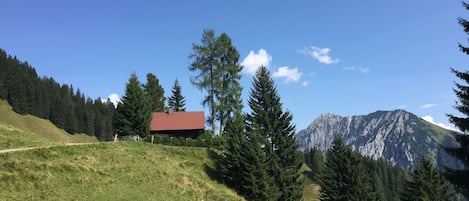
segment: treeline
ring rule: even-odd
[[[305,163],[312,169],[311,179],[321,185],[321,200],[368,200],[372,201],[377,200],[393,201],[404,200],[432,200],[439,201],[456,199],[455,194],[451,190],[450,186],[438,169],[434,166],[432,161],[424,157],[420,161],[418,167],[413,170],[410,174],[401,168],[392,166],[382,159],[376,160],[362,156],[359,153],[353,152],[351,148],[344,145],[340,137],[335,137],[330,148],[324,155],[319,150],[313,149],[306,151],[304,154]]]
[[[28,114],[49,120],[58,127],[63,129],[70,133],[85,133],[96,136],[100,140],[107,140],[112,139],[113,127],[113,117],[115,109],[112,103],[108,100],[95,99],[87,98],[79,89],[75,90],[72,85],[63,84],[61,85],[52,78],[46,77],[39,77],[35,69],[26,62],[21,62],[17,58],[7,54],[3,49],[0,49],[0,99],[7,100],[12,107],[14,111],[20,114]]]
[[[362,163],[364,170],[369,176],[363,175],[364,178],[368,177],[371,189],[375,193],[375,197],[379,200],[386,201],[395,201],[400,200],[399,194],[402,190],[402,186],[404,182],[409,176],[407,172],[401,168],[394,167],[381,158],[377,160],[362,156],[358,153],[352,152],[353,157]],[[325,172],[325,158],[323,153],[319,150],[313,148],[304,152],[305,164],[312,169],[311,175],[308,176],[315,182],[320,184],[320,178]]]

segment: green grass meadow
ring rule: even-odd
[[[105,143],[85,145],[55,147],[0,154],[0,200],[182,200],[244,200],[234,192],[208,175],[206,170],[214,167],[213,161],[209,156],[209,151],[204,148],[174,147],[144,143],[128,143]]]

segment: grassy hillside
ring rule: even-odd
[[[208,174],[215,164],[209,157],[209,150],[202,148],[174,147],[144,143],[129,143],[107,143],[73,146],[65,146],[39,149],[17,152],[0,154],[0,200],[152,200],[244,200],[232,190],[210,178]]]
[[[89,142],[97,142],[96,138],[82,134],[72,135],[58,128],[49,121],[44,119],[29,115],[20,115],[14,112],[11,107],[6,101],[0,100],[0,149],[5,149],[23,147],[41,146],[50,145],[57,145],[66,143]]]

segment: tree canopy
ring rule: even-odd
[[[242,89],[238,82],[241,77],[239,74],[243,68],[238,64],[239,54],[236,49],[232,44],[230,37],[225,32],[219,36],[215,36],[215,31],[212,29],[205,29],[203,33],[200,45],[193,44],[193,53],[188,57],[193,60],[188,69],[193,72],[198,72],[198,75],[191,77],[190,82],[200,90],[205,90],[207,94],[202,102],[202,105],[209,107],[209,114],[207,121],[211,126],[213,133],[216,127],[215,122],[219,121],[219,134],[221,134],[227,119],[231,117],[236,107],[234,104],[235,98],[240,94]]]

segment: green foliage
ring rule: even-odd
[[[468,199],[469,195],[469,173],[469,158],[467,157],[469,154],[469,136],[465,134],[459,134],[456,138],[460,145],[459,148],[450,147],[444,148],[448,153],[459,160],[465,165],[465,169],[456,169],[446,168],[446,173],[445,175],[448,180],[459,188]],[[464,81],[464,84],[455,83],[456,87],[457,88],[453,90],[458,98],[455,108],[465,116],[462,117],[458,117],[451,114],[447,114],[451,123],[452,123],[463,132],[467,133],[469,129],[469,71],[459,71],[452,68],[452,72],[460,79]],[[458,19],[459,24],[463,26],[465,34],[469,34],[469,21],[462,18]],[[464,54],[469,55],[469,47],[464,46],[461,44],[459,44],[459,48]],[[469,4],[463,2],[464,7],[469,10]]]
[[[232,190],[214,180],[208,175],[207,170],[214,168],[215,162],[209,157],[210,151],[204,148],[176,147],[157,145],[142,143],[108,143],[40,149],[13,153],[0,154],[0,200],[137,200],[176,200],[180,201],[207,200],[219,201],[226,200],[244,200]]]
[[[44,119],[48,119],[58,127],[64,129],[70,133],[86,133],[90,135],[95,135],[102,139],[107,139],[98,136],[112,135],[112,124],[108,123],[106,127],[95,127],[95,122],[101,122],[112,118],[113,111],[116,108],[106,106],[111,106],[110,102],[105,103],[107,110],[102,110],[94,104],[103,104],[102,102],[92,101],[85,101],[85,95],[81,93],[79,89],[75,91],[73,87],[65,84],[61,85],[51,78],[38,76],[34,68],[30,66],[27,62],[21,62],[15,57],[7,55],[5,51],[0,49],[0,80],[0,99],[7,100],[9,104],[13,107],[13,110],[21,114],[30,114]],[[98,116],[103,119],[94,119]]]
[[[236,97],[240,95],[242,89],[238,82],[241,78],[240,74],[242,67],[237,64],[239,59],[239,54],[236,49],[232,44],[228,35],[224,33],[217,37],[213,29],[205,29],[203,33],[200,45],[193,44],[193,53],[188,57],[193,60],[189,68],[190,71],[198,71],[199,74],[191,78],[191,83],[201,90],[207,91],[207,94],[202,102],[203,105],[209,107],[210,113],[207,119],[213,131],[215,130],[215,122],[219,121],[220,134],[222,133],[225,122],[235,110],[237,105],[235,105]]]
[[[135,73],[132,73],[126,86],[126,93],[122,100],[118,105],[116,113],[115,126],[116,130],[119,135],[137,135],[141,137],[146,137],[149,133],[149,124],[151,120],[151,114],[150,109],[147,103],[147,99]]]
[[[249,200],[301,200],[303,193],[302,167],[303,163],[303,159],[297,145],[295,140],[294,127],[291,123],[292,115],[288,112],[283,111],[280,99],[270,75],[265,67],[260,67],[253,82],[253,87],[250,94],[249,105],[252,113],[242,116],[240,107],[236,110],[234,119],[229,120],[225,129],[226,144],[224,147],[224,156],[221,162],[220,168],[225,176],[224,179],[234,187]],[[241,105],[239,96],[232,102]]]
[[[224,175],[224,179],[227,183],[233,187],[235,187],[242,183],[242,173],[246,171],[243,165],[243,159],[244,147],[246,146],[246,142],[244,134],[245,130],[244,117],[238,109],[233,119],[231,119],[227,122],[223,136],[227,142],[223,148],[225,154],[223,159],[220,163],[220,172]]]
[[[288,111],[283,111],[281,101],[269,71],[264,67],[260,67],[256,74],[250,94],[250,98],[248,102],[252,112],[246,116],[248,139],[253,135],[259,135],[259,141],[256,146],[262,147],[268,159],[268,174],[274,176],[274,182],[280,193],[279,200],[300,200],[302,196],[303,183],[300,178],[300,170],[303,163],[303,159],[295,140],[295,127],[291,124],[292,116]]]
[[[150,112],[163,112],[165,108],[165,103],[166,99],[164,95],[164,90],[162,86],[160,85],[159,80],[154,74],[150,73],[148,73],[146,77],[147,77],[147,82],[143,87],[144,92],[145,92],[147,102]]]
[[[224,147],[225,141],[225,139],[221,137],[213,137],[209,132],[205,134],[210,136],[208,137],[204,137],[206,136],[202,135],[195,139],[189,138],[177,137],[173,137],[157,135],[153,135],[155,144],[160,144],[165,145],[176,146],[197,147],[203,147],[208,148],[221,149],[223,145]],[[146,142],[151,142],[151,136],[147,136],[144,140]]]
[[[336,200],[377,200],[376,195],[372,191],[370,180],[370,176],[366,172],[365,167],[358,154],[354,154],[351,149],[345,146],[340,137],[336,136],[333,141],[330,149],[326,153],[325,169],[320,176],[321,190],[321,200],[335,201]]]
[[[450,200],[449,187],[444,177],[440,174],[438,168],[434,167],[431,160],[425,157],[420,160],[418,167],[412,172],[411,176],[411,180],[409,180],[405,183],[403,191],[401,198],[404,201],[413,201],[417,200],[426,201],[441,201]]]
[[[323,153],[319,150],[315,148],[311,148],[310,150],[305,152],[304,155],[304,159],[307,166],[311,168],[312,172],[311,178],[312,176],[313,181],[318,182],[318,178],[317,177],[321,174],[324,169],[324,157]]]
[[[84,134],[76,134],[72,135],[57,127],[49,121],[44,119],[29,115],[21,115],[14,112],[9,104],[5,101],[0,101],[0,149],[7,149],[27,147],[31,147],[55,145],[63,145],[64,143],[97,142],[97,138],[88,136]]]
[[[184,96],[182,94],[181,90],[181,86],[179,85],[179,81],[176,79],[173,86],[171,91],[172,95],[169,97],[168,98],[168,107],[173,108],[175,112],[176,111],[184,111],[186,110],[185,105],[186,101]]]

